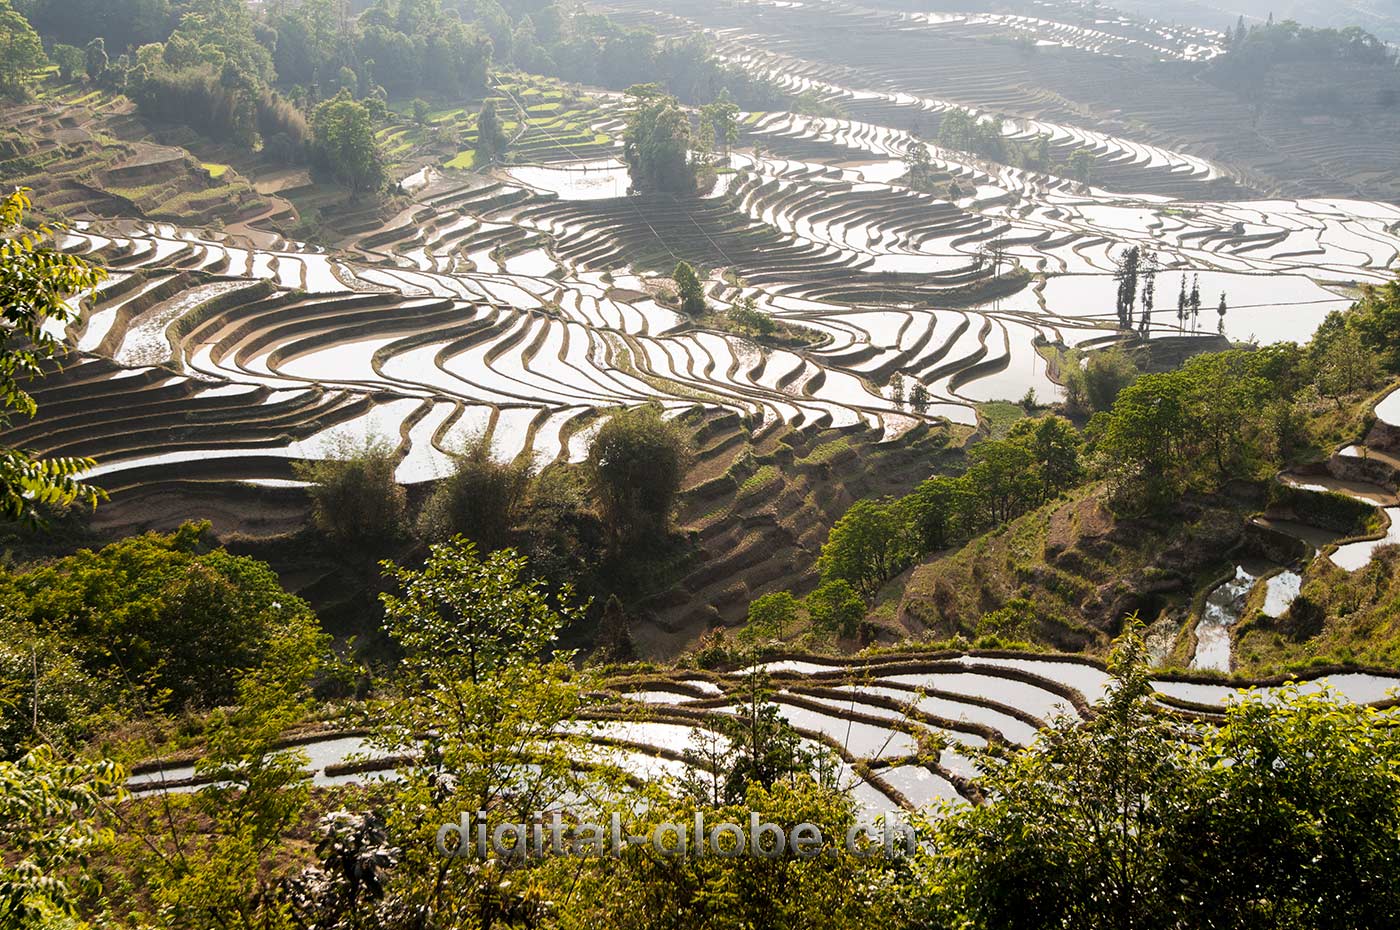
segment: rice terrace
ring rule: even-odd
[[[22,928],[875,927],[1381,927],[1400,919],[1400,727],[1400,52],[1400,6],[1067,0],[0,0],[0,180],[4,217],[0,599],[0,812],[0,926]],[[468,865],[435,857],[431,831],[467,812],[489,826],[545,810],[645,824],[758,807],[781,822],[911,818],[925,852],[914,861],[651,862],[629,849],[615,867],[503,857]]]

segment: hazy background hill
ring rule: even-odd
[[[1359,26],[1390,42],[1400,41],[1400,4],[1391,0],[1223,0],[1217,3],[1206,0],[1168,0],[1164,3],[1153,0],[1122,0],[1114,5],[1132,13],[1172,21],[1184,21],[1221,30],[1234,24],[1242,14],[1248,23],[1265,22],[1272,12],[1276,21],[1291,19],[1308,26],[1340,28]]]

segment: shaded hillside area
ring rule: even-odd
[[[1116,518],[1108,508],[1102,486],[1092,485],[1023,516],[952,553],[941,554],[911,570],[897,594],[889,594],[876,613],[890,614],[907,631],[937,639],[955,636],[997,635],[1034,641],[1069,651],[1100,650],[1118,633],[1125,616],[1136,613],[1148,622],[1188,604],[1197,589],[1246,543],[1247,516],[1263,502],[1262,489],[1244,484],[1230,489],[1234,493],[1186,498],[1168,512],[1154,517]]]
[[[817,585],[816,559],[831,527],[857,499],[905,494],[939,468],[958,461],[969,432],[965,427],[921,424],[895,441],[882,441],[882,433],[863,427],[804,432],[776,424],[751,435],[736,416],[714,420],[695,437],[699,456],[681,499],[678,522],[696,546],[693,568],[674,588],[648,603],[656,629],[638,633],[647,652],[675,652],[712,627],[737,625],[745,618],[750,601],[769,591],[786,590],[805,593]]]

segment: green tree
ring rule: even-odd
[[[410,657],[408,670],[434,684],[450,673],[464,673],[471,684],[482,684],[511,665],[535,661],[553,643],[564,623],[578,614],[563,596],[564,609],[551,607],[542,582],[526,580],[526,560],[510,549],[498,550],[481,559],[475,545],[461,536],[430,546],[430,555],[421,570],[407,569],[390,562],[382,563],[387,576],[396,582],[402,594],[382,594],[388,630]]]
[[[85,70],[90,81],[96,82],[102,79],[109,66],[109,60],[105,46],[105,40],[100,36],[91,40],[85,48]]]
[[[922,551],[929,552],[947,548],[958,539],[972,531],[975,524],[975,495],[965,477],[935,476],[921,483],[909,497],[915,531]]]
[[[672,277],[676,284],[682,310],[689,315],[696,316],[704,314],[708,309],[703,284],[692,266],[688,262],[680,261],[674,268]]]
[[[170,0],[21,0],[12,4],[24,13],[36,31],[47,39],[79,46],[95,36],[102,36],[110,47],[123,49],[164,40],[170,33],[174,25]]]
[[[908,405],[911,410],[922,415],[927,413],[931,405],[932,397],[926,386],[920,381],[916,381],[909,393]]]
[[[1115,278],[1118,282],[1116,308],[1120,329],[1130,329],[1134,317],[1134,309],[1137,299],[1141,258],[1141,247],[1131,246],[1115,259]]]
[[[1286,686],[1277,694],[1247,693],[1231,704],[1222,727],[1206,729],[1195,764],[1201,773],[1173,860],[1187,888],[1182,900],[1193,902],[1198,913],[1184,915],[1196,925],[1240,928],[1275,926],[1337,930],[1350,927],[1395,925],[1400,919],[1400,891],[1395,884],[1396,854],[1392,839],[1400,830],[1400,795],[1394,783],[1400,753],[1393,713],[1353,703],[1332,692],[1301,694],[1296,686]]]
[[[716,731],[729,748],[721,774],[723,779],[720,796],[728,803],[735,803],[745,798],[753,785],[769,790],[782,783],[791,783],[811,770],[815,757],[812,751],[804,747],[799,736],[772,701],[767,675],[760,669],[749,672],[744,678],[739,700],[734,702],[734,712],[715,717]]]
[[[248,4],[227,0],[202,0],[182,18],[168,41],[188,47],[196,59],[213,70],[228,85],[240,84],[250,88],[262,89],[272,84],[276,78],[270,46],[275,43],[275,37],[269,35],[267,44],[259,40],[257,22]]]
[[[31,205],[24,188],[0,201],[0,291],[0,317],[5,323],[0,339],[0,428],[8,424],[15,413],[33,417],[38,407],[20,383],[42,373],[44,361],[60,353],[65,348],[50,326],[56,323],[60,331],[79,317],[74,298],[95,287],[106,274],[78,257],[63,253],[51,245],[53,230],[46,226],[30,231],[21,225]],[[21,449],[0,449],[0,517],[32,523],[41,522],[43,509],[65,507],[76,502],[92,506],[105,496],[100,490],[79,482],[76,478],[95,464],[91,459],[66,457],[43,459]]]
[[[891,400],[897,408],[902,409],[906,403],[905,390],[905,382],[903,376],[900,372],[896,371],[890,377],[888,382],[889,394]]]
[[[347,440],[326,451],[326,458],[316,461],[295,463],[294,469],[299,479],[312,483],[307,492],[311,498],[313,523],[319,531],[336,544],[366,551],[382,549],[403,536],[407,523],[407,492],[396,482],[397,454],[387,441],[373,437],[367,437],[358,443]]]
[[[659,406],[649,405],[614,414],[597,433],[590,448],[586,471],[615,546],[628,544],[663,535],[668,531],[672,508],[689,460],[688,443],[678,426],[663,418]]]
[[[207,726],[205,753],[196,765],[196,775],[211,782],[189,798],[188,808],[202,828],[171,824],[170,846],[146,843],[143,851],[155,848],[155,855],[144,859],[152,896],[175,926],[276,926],[281,914],[279,890],[290,873],[290,862],[273,860],[300,825],[311,793],[307,754],[284,746],[285,733],[312,713],[311,684],[327,652],[328,638],[318,632],[315,636],[287,637],[276,641],[266,663],[238,675],[236,705],[216,711]]]
[[[786,629],[797,620],[799,613],[799,602],[788,590],[764,594],[749,603],[746,631],[750,637],[761,639],[781,639]]]
[[[352,37],[345,28],[348,11],[343,0],[305,0],[301,3],[284,5],[270,11],[269,23],[276,32],[276,42],[273,51],[275,71],[280,82],[309,87],[320,75],[329,76],[335,72],[334,63]]]
[[[353,193],[377,193],[384,185],[386,176],[382,155],[376,142],[373,122],[367,107],[353,98],[348,90],[342,90],[337,96],[319,105],[314,112],[312,120],[313,143],[312,148],[313,165]]]
[[[985,763],[981,784],[995,803],[951,810],[943,820],[930,819],[926,825],[933,854],[915,861],[923,902],[921,917],[928,925],[985,928],[1152,928],[1169,926],[1175,906],[1169,894],[1171,861],[1164,853],[1189,797],[1189,762],[1167,718],[1154,712],[1144,644],[1132,634],[1118,644],[1110,665],[1114,680],[1107,699],[1092,720],[1060,719],[1031,750],[1016,754],[1000,765]]]
[[[1320,395],[1334,398],[1340,410],[1343,397],[1374,386],[1377,376],[1376,363],[1371,351],[1365,347],[1353,326],[1346,324],[1336,338],[1330,340],[1319,361],[1315,381]]]
[[[821,584],[803,600],[814,629],[826,635],[855,636],[859,622],[866,616],[866,606],[854,588],[844,579],[835,579]]]
[[[1071,154],[1068,164],[1068,169],[1071,176],[1081,184],[1088,185],[1091,179],[1095,163],[1093,152],[1079,147]]]
[[[760,337],[771,336],[776,330],[776,324],[770,315],[757,309],[757,305],[754,297],[742,297],[736,301],[727,314],[732,321],[737,325]]]
[[[969,455],[971,463],[965,475],[966,486],[991,524],[996,525],[1006,522],[1023,511],[1028,504],[1034,501],[1038,490],[1034,473],[1034,459],[1026,444],[1013,440],[989,440],[974,445]]]
[[[456,458],[453,473],[439,482],[425,503],[417,523],[420,536],[429,541],[440,542],[460,533],[488,550],[506,546],[531,483],[531,464],[525,456],[508,463],[497,462],[492,456],[492,447],[488,437],[483,433],[470,438]]]
[[[16,759],[30,747],[45,744],[64,751],[80,746],[92,734],[116,724],[125,708],[113,707],[110,677],[94,675],[85,668],[68,637],[53,629],[41,629],[19,617],[0,618],[0,759]],[[13,611],[16,605],[6,604]]]
[[[1184,485],[1181,471],[1186,433],[1192,426],[1188,393],[1184,381],[1169,374],[1148,374],[1122,390],[1102,426],[1096,447],[1118,499],[1130,507],[1157,506],[1175,499]]]
[[[930,855],[915,859],[909,895],[915,919],[923,925],[1037,930],[1068,927],[1173,930],[1180,927],[1342,929],[1393,925],[1400,916],[1394,835],[1400,828],[1400,794],[1394,782],[1400,755],[1394,711],[1354,704],[1329,693],[1301,695],[1295,685],[1268,692],[1244,693],[1227,708],[1223,724],[1192,728],[1157,712],[1144,644],[1133,625],[1114,646],[1107,696],[1088,720],[1060,719],[1030,748],[1002,761],[986,760],[980,780],[990,804],[944,810],[923,824]]]
[[[58,67],[61,80],[66,83],[74,81],[85,70],[85,56],[82,49],[69,45],[58,43],[53,46],[51,56],[54,62]]]
[[[394,896],[383,905],[395,913],[478,914],[487,926],[512,914],[528,913],[544,891],[516,874],[534,867],[532,860],[494,858],[486,862],[440,856],[435,848],[437,826],[485,811],[489,829],[503,823],[528,823],[533,812],[550,810],[572,798],[598,796],[593,777],[578,771],[575,763],[586,755],[576,728],[584,683],[571,666],[572,653],[548,653],[562,628],[583,618],[566,589],[551,597],[541,582],[528,580],[527,561],[509,549],[480,558],[474,545],[459,538],[433,545],[421,570],[385,563],[386,574],[397,583],[397,592],[383,595],[387,629],[404,655],[395,673],[401,696],[384,712],[374,738],[377,746],[406,760],[398,770],[399,781],[387,808],[388,833],[397,839],[404,856],[395,873]]]
[[[503,156],[509,144],[509,140],[502,127],[497,111],[495,100],[488,98],[482,105],[477,117],[476,124],[477,140],[475,150],[475,165],[489,165]]]
[[[20,13],[14,10],[9,0],[0,0],[0,92],[11,96],[23,94],[25,86],[33,79],[34,72],[48,64],[41,41],[27,19]]]
[[[739,108],[731,99],[726,88],[722,89],[715,101],[700,107],[701,120],[710,124],[715,141],[723,152],[727,153],[730,147],[737,143],[739,136],[739,130],[737,119]]]
[[[922,142],[915,141],[905,156],[906,174],[909,187],[922,192],[933,192],[937,176],[932,165],[931,155],[927,145]]]
[[[109,690],[104,700],[118,706],[130,699],[130,686],[141,688],[136,702],[155,709],[178,711],[186,707],[212,707],[232,700],[236,672],[265,663],[280,640],[299,641],[314,636],[318,625],[306,604],[286,591],[266,564],[207,544],[208,523],[190,523],[170,535],[150,534],[124,539],[95,551],[88,549],[23,571],[0,573],[0,599],[9,615],[35,633],[61,634],[68,653]]]
[[[868,601],[872,604],[882,585],[906,566],[912,555],[908,516],[905,509],[889,501],[860,500],[855,502],[833,526],[819,555],[817,565],[824,581],[845,580]]]
[[[633,188],[637,191],[692,194],[696,186],[696,171],[689,154],[692,146],[690,121],[675,97],[665,94],[654,84],[632,86],[627,92],[630,104],[624,138],[624,159],[628,166]]]
[[[1271,436],[1257,414],[1273,397],[1273,385],[1258,372],[1261,355],[1250,351],[1237,350],[1198,356],[1190,360],[1175,377],[1186,382],[1191,415],[1189,434],[1204,454],[1204,459],[1193,459],[1187,464],[1212,466],[1216,479],[1248,475],[1267,454]]]
[[[707,164],[713,161],[711,157],[716,151],[715,129],[709,115],[703,112],[703,108],[698,124],[693,143],[696,150],[704,156]]]
[[[1090,422],[1098,459],[1112,483],[1118,503],[1129,508],[1164,506],[1190,487],[1209,490],[1228,478],[1249,477],[1276,466],[1279,436],[1274,418],[1261,412],[1292,403],[1301,353],[1296,349],[1234,350],[1193,357],[1178,371],[1143,376],[1120,393],[1110,412]]]
[[[604,930],[656,930],[660,927],[757,928],[820,930],[906,926],[893,877],[901,867],[879,855],[802,858],[789,854],[771,857],[697,855],[667,859],[643,848],[625,851],[619,859],[554,862],[554,879],[570,888],[569,925]],[[824,837],[839,842],[856,823],[857,811],[848,792],[812,776],[800,774],[766,789],[754,783],[732,801],[660,796],[650,801],[635,825],[640,836],[662,822],[691,824],[699,811],[709,823],[748,824],[751,811],[761,811],[763,819],[789,831],[803,822],[818,825]]]
[[[1080,481],[1082,473],[1079,457],[1081,439],[1073,424],[1061,417],[1052,415],[1033,419],[1022,419],[1012,426],[1007,438],[1024,446],[1030,455],[1038,488],[1037,502],[1044,502],[1073,487]]]
[[[1379,286],[1363,285],[1363,296],[1351,309],[1348,315],[1357,332],[1363,346],[1376,355],[1378,361],[1387,371],[1394,372],[1400,371],[1400,281],[1391,281]]]
[[[1140,371],[1129,355],[1118,346],[1092,352],[1083,368],[1085,397],[1090,411],[1108,410],[1112,406],[1120,391],[1139,377]]]

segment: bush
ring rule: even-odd
[[[1307,490],[1278,482],[1270,484],[1268,506],[1272,509],[1290,510],[1301,522],[1350,535],[1358,535],[1369,531],[1376,514],[1376,509],[1368,503],[1337,492],[1324,492]]]
[[[298,478],[311,482],[312,514],[315,527],[334,543],[360,549],[375,549],[402,537],[406,526],[406,492],[394,481],[397,462],[395,450],[383,439],[367,438],[358,444],[346,440],[334,448],[327,459],[314,462],[294,463]]]
[[[1140,372],[1136,365],[1121,348],[1113,347],[1091,354],[1084,368],[1085,396],[1092,411],[1108,410],[1122,389],[1136,380]]]
[[[760,336],[770,336],[776,331],[776,324],[772,317],[756,308],[756,303],[752,297],[745,297],[736,302],[734,306],[730,308],[727,315],[735,325]]]
[[[671,512],[689,460],[688,442],[678,426],[664,419],[659,405],[652,404],[616,414],[600,429],[591,446],[586,468],[604,519],[615,544],[626,544],[664,535],[668,531]]]
[[[785,629],[797,619],[799,607],[797,600],[787,590],[765,594],[751,602],[748,610],[746,631],[751,637],[767,639],[781,639]]]
[[[1028,599],[1019,597],[1010,600],[1001,608],[983,615],[977,624],[976,631],[979,636],[988,636],[1006,640],[1024,641],[1029,638],[1037,623],[1037,611],[1034,603]]]
[[[86,700],[112,706],[123,700],[174,710],[190,705],[211,708],[234,699],[238,673],[261,664],[278,638],[319,635],[315,618],[301,600],[285,591],[266,564],[210,546],[207,523],[187,524],[170,536],[152,533],[115,542],[98,551],[85,550],[29,571],[0,574],[0,599],[18,631],[27,630],[37,654],[49,652],[43,671],[45,682],[74,696],[90,691],[87,682],[74,680],[70,658],[106,690]],[[40,716],[53,719],[52,695],[45,694]],[[29,668],[23,669],[27,692],[34,686]],[[1,679],[0,696],[10,691]],[[0,654],[0,679],[6,664]]]
[[[806,598],[805,603],[813,628],[822,634],[849,637],[854,636],[858,625],[865,616],[865,604],[852,586],[846,580],[839,579],[823,583]]]
[[[491,444],[483,432],[470,438],[459,455],[454,473],[440,482],[424,505],[417,522],[419,536],[430,542],[442,542],[460,533],[487,551],[507,545],[522,501],[530,484],[531,472],[529,463],[523,460],[511,463],[500,463],[491,458]]]

